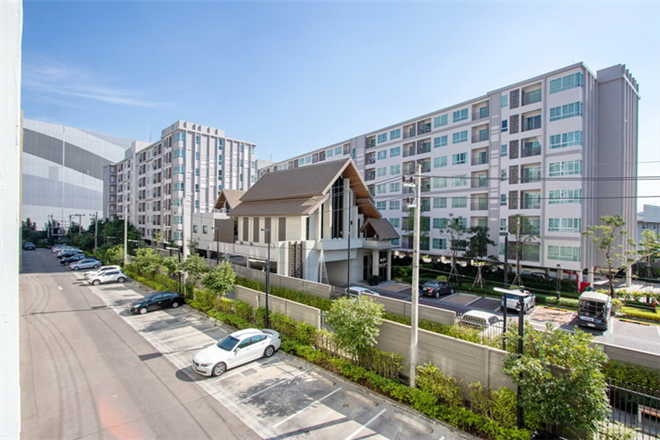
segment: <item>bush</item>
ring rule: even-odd
[[[373,347],[370,347],[360,354],[359,361],[359,365],[370,371],[372,371],[381,376],[392,379],[397,378],[402,367],[403,356],[399,354],[387,352]]]
[[[660,322],[660,314],[656,312],[646,311],[639,309],[631,307],[624,307],[620,310],[625,314],[626,317],[631,318],[643,319],[648,320]]]
[[[253,322],[253,310],[252,306],[248,303],[240,300],[235,300],[233,303],[233,313],[240,317],[242,319],[249,322]]]
[[[470,393],[471,409],[475,412],[496,421],[501,425],[507,428],[512,428],[516,426],[517,420],[516,410],[517,408],[517,397],[515,392],[508,388],[502,387],[496,391],[477,382],[469,385],[470,389]]]
[[[197,291],[195,301],[199,305],[199,309],[205,312],[211,309],[216,307],[217,303],[217,295],[213,292],[207,289],[199,289]]]
[[[549,305],[556,305],[561,307],[578,308],[578,299],[568,298],[561,297],[558,302],[556,298],[549,296],[545,298],[545,303]]]
[[[660,390],[660,370],[648,368],[630,363],[613,360],[608,360],[604,365],[602,370],[608,380],[617,384],[624,385],[634,385],[640,387]]]
[[[452,406],[459,406],[463,404],[463,400],[460,387],[460,382],[456,379],[441,372],[438,367],[428,362],[427,364],[417,367],[417,384],[420,389],[428,392],[434,395],[442,402]]]

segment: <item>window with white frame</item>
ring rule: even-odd
[[[550,135],[550,149],[556,149],[582,145],[582,131],[574,131],[576,132],[571,132],[554,135]]]
[[[390,183],[390,192],[395,193],[401,192],[400,191],[400,182],[392,182],[394,183]]]
[[[507,232],[507,218],[501,218],[500,221],[500,225],[499,230],[502,232]]]
[[[452,208],[466,208],[467,206],[467,197],[465,196],[460,196],[458,197],[452,197]]]
[[[383,134],[378,134],[377,139],[377,143],[382,143],[387,141],[387,133],[381,133]]]
[[[567,75],[563,77],[550,81],[550,94],[552,94],[575,88],[582,86],[582,73],[578,71],[578,73]]]
[[[383,177],[387,175],[387,167],[379,167],[376,169],[377,173],[377,177]]]
[[[456,111],[453,112],[453,123],[469,119],[468,118],[468,109],[466,108],[467,109],[463,109]]]
[[[503,206],[507,206],[507,194],[504,193],[500,195],[500,205]]]
[[[398,200],[393,200],[389,202],[389,209],[392,210],[399,210],[400,208],[400,201]]]
[[[565,190],[549,190],[549,204],[581,204],[581,189],[569,189]]]
[[[433,208],[438,209],[443,208],[447,208],[447,198],[445,197],[434,197],[433,200]]]
[[[435,168],[439,168],[446,167],[447,165],[447,156],[441,156],[439,157],[435,157],[433,160],[433,167]]]
[[[508,93],[506,93],[501,95],[501,108],[509,107],[508,106],[508,100],[509,96]]]
[[[382,194],[387,192],[387,185],[385,184],[379,184],[377,185],[376,186],[376,194]]]
[[[387,209],[387,202],[383,201],[378,201],[377,203],[376,201],[376,206],[377,210],[381,211]]]
[[[433,229],[444,229],[446,228],[447,220],[446,218],[433,218]]]
[[[390,174],[393,175],[397,175],[401,174],[401,165],[399,164],[395,165],[390,166]]]
[[[459,175],[453,176],[452,185],[454,187],[460,187],[467,186],[468,184],[467,174],[463,174]]]
[[[458,143],[467,142],[468,138],[468,132],[466,129],[465,131],[457,132],[458,133],[453,133],[452,137],[452,141],[454,144]]]
[[[566,104],[561,106],[550,108],[550,121],[555,121],[583,115],[582,114],[582,102],[573,102],[575,103]]]
[[[387,150],[382,150],[377,152],[377,160],[382,160],[387,159]]]
[[[396,129],[391,131],[390,132],[390,140],[392,140],[397,139],[401,137],[401,129]]]
[[[506,157],[508,154],[508,145],[506,144],[502,144],[501,147],[500,153],[502,157]]]
[[[467,153],[457,153],[452,156],[452,164],[455,165],[461,165],[466,163],[467,161]]]
[[[446,239],[442,238],[433,238],[432,243],[433,250],[434,249],[441,250],[445,250],[447,247],[446,243]]]
[[[435,189],[446,188],[447,186],[447,178],[443,177],[434,177],[433,180],[433,188]]]
[[[580,233],[581,231],[581,218],[549,218],[548,229],[549,232],[557,232]]]
[[[395,228],[399,228],[400,226],[400,218],[392,218],[390,219],[389,220],[390,224]]]
[[[434,148],[443,147],[447,145],[448,143],[448,139],[447,135],[442,135],[444,136],[435,137],[434,140]]]
[[[570,161],[554,162],[549,164],[549,176],[552,177],[560,176],[577,175],[582,175],[582,160],[572,160]]]
[[[434,117],[433,120],[433,124],[434,128],[445,126],[448,124],[448,115],[439,115],[441,116]]]
[[[396,157],[401,155],[401,148],[399,145],[398,147],[394,147],[390,149],[390,157]]]
[[[565,261],[580,261],[580,247],[558,246],[554,246],[550,245],[552,246],[548,246],[548,260]]]

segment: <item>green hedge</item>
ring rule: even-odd
[[[624,313],[626,317],[633,318],[644,319],[653,321],[660,322],[660,316],[657,312],[647,311],[632,307],[625,306],[620,311]]]
[[[660,369],[652,369],[630,363],[613,360],[609,360],[603,367],[603,372],[609,381],[613,381],[620,384],[629,384],[637,386],[656,390],[660,390]]]
[[[286,299],[313,307],[317,308],[324,311],[328,311],[332,305],[332,300],[312,295],[308,293],[271,285],[270,294],[281,298]],[[236,284],[244,287],[263,292],[265,292],[265,284],[255,280],[251,280],[237,276],[236,280]]]

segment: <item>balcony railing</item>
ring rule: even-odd
[[[472,157],[471,164],[473,166],[477,165],[488,164],[489,162],[488,155],[487,153],[485,154],[480,154]]]
[[[376,162],[376,156],[374,155],[369,155],[367,156],[366,157],[366,164],[375,164]]]
[[[489,116],[489,108],[487,107],[482,107],[477,111],[472,114],[472,119],[473,121],[485,118]]]
[[[409,157],[416,154],[416,150],[414,145],[410,145],[412,146],[404,147],[403,152],[403,157]]]
[[[423,143],[418,145],[417,150],[417,154],[429,153],[431,150],[431,143],[429,142],[425,142]]]
[[[479,211],[488,210],[488,204],[486,200],[480,200],[475,200],[471,201],[471,210],[475,211]]]
[[[542,149],[540,145],[536,145],[532,146],[526,146],[522,148],[521,153],[521,157],[527,157],[536,156],[541,154]]]
[[[413,126],[412,128],[406,129],[404,129],[403,136],[404,139],[408,138],[413,137],[417,134],[415,134],[415,129]]]
[[[482,142],[488,140],[488,134],[487,130],[484,130],[472,135],[472,143]]]
[[[471,188],[484,188],[488,186],[488,182],[486,177],[476,177],[471,179]]]
[[[429,133],[431,130],[431,124],[430,122],[428,123],[422,123],[418,124],[418,134],[422,134]]]
[[[540,209],[541,205],[540,200],[540,198],[523,198],[521,205],[522,210],[523,209]]]
[[[375,147],[376,144],[375,139],[371,138],[366,140],[366,147],[367,149]]]

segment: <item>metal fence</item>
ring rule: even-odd
[[[614,382],[609,382],[608,387],[608,395],[612,410],[609,421],[616,423],[619,427],[623,426],[627,428],[625,433],[610,425],[599,430],[600,438],[630,438],[643,440],[660,438],[660,390],[637,386],[629,384]]]

